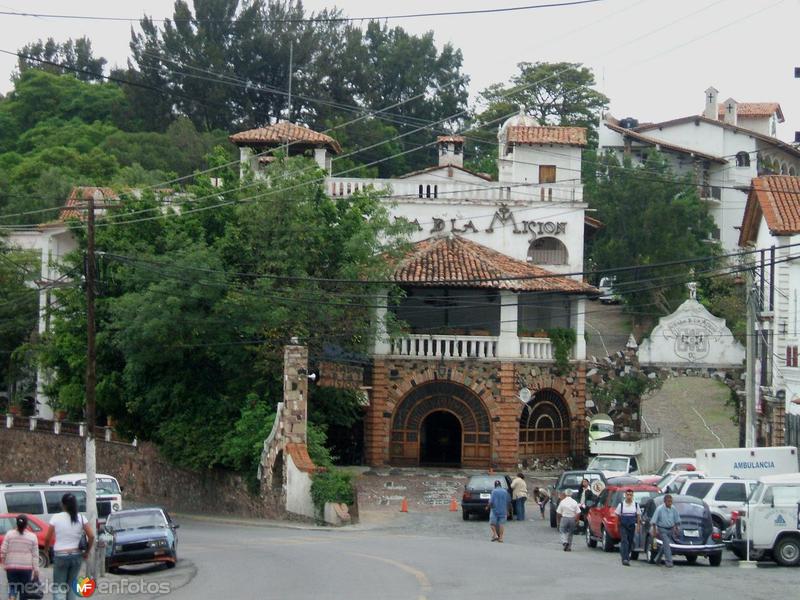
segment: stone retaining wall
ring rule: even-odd
[[[154,444],[143,442],[136,447],[126,444],[97,440],[97,471],[116,476],[123,488],[123,500],[131,502],[159,505],[176,512],[208,513],[252,517],[273,517],[258,496],[250,493],[242,477],[220,470],[193,471],[174,466],[162,457]],[[15,429],[0,429],[0,482],[43,482],[55,474],[84,471],[84,438],[68,435],[56,435],[50,432]]]

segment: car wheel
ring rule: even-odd
[[[613,552],[615,544],[612,538],[608,534],[605,528],[601,528],[601,539],[602,547],[605,552]]]
[[[657,551],[653,549],[652,538],[648,535],[645,539],[645,547],[646,559],[650,564],[654,564]]]
[[[777,543],[773,551],[774,558],[781,566],[794,566],[800,564],[800,540],[793,537],[785,537]]]
[[[722,559],[722,552],[716,552],[718,553],[709,554],[708,558],[710,565],[715,567],[720,566]]]
[[[469,512],[465,510],[462,510],[462,518],[464,521],[468,521],[469,519]]]
[[[45,550],[39,550],[38,555],[38,565],[39,569],[43,569],[49,566],[50,562],[48,554]]]
[[[596,540],[592,538],[590,528],[587,525],[585,534],[587,547],[594,548],[598,545]]]
[[[685,558],[688,564],[695,564],[697,561],[697,555],[686,555]]]
[[[551,528],[556,528],[557,525],[556,520],[556,513],[552,503],[549,506],[550,520],[550,524]]]

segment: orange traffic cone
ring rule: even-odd
[[[404,497],[401,504],[400,512],[407,513],[408,511],[408,503],[406,498]]]
[[[449,509],[450,512],[457,512],[458,509],[457,504],[455,497],[451,497],[451,499]]]

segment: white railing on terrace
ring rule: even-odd
[[[499,338],[492,336],[427,335],[408,335],[390,338],[390,355],[426,358],[496,358]]]
[[[393,199],[403,199],[478,200],[507,201],[513,200],[524,201],[540,201],[583,202],[582,187],[574,184],[503,184],[488,181],[485,185],[460,182],[432,182],[406,181],[394,179],[372,179],[331,177],[326,180],[326,190],[331,197],[348,197],[355,193],[365,191],[370,187],[381,192],[390,188]]]
[[[549,362],[554,360],[553,344],[549,338],[517,338],[519,342],[518,352],[513,351],[507,356],[500,352],[500,336],[495,336],[407,334],[391,337],[386,352],[389,356],[438,359],[461,358],[502,359]]]

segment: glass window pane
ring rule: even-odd
[[[39,515],[43,513],[43,509],[40,492],[7,492],[5,497],[8,511],[12,513],[22,513]]]
[[[715,497],[715,500],[720,501],[727,501],[744,502],[746,499],[746,489],[744,483],[723,483],[720,487]]]

